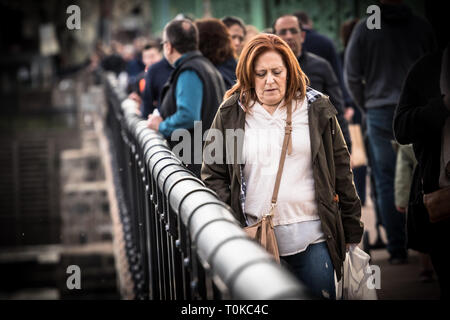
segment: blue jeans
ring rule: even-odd
[[[361,205],[364,206],[366,201],[366,185],[367,167],[365,166],[360,166],[362,167],[353,168],[354,180],[355,186],[359,197],[361,202]]]
[[[327,247],[326,242],[321,242],[319,243],[309,245],[305,251],[294,255],[280,257],[282,258],[280,259],[288,264],[288,269],[290,269],[296,277],[318,297],[326,298],[335,300],[336,298],[335,290],[334,269]]]
[[[369,154],[373,171],[375,183],[376,199],[382,221],[381,222],[386,231],[388,240],[387,249],[391,255],[400,256],[406,256],[406,243],[405,228],[406,222],[404,214],[397,211],[395,207],[394,194],[394,184],[396,164],[396,155],[391,142],[394,138],[393,133],[393,118],[395,110],[395,106],[384,106],[386,107],[371,108],[367,110],[367,130],[370,150]]]

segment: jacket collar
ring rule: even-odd
[[[307,86],[306,96],[308,101],[308,114],[310,135],[312,160],[313,162],[318,154],[320,147],[322,143],[322,135],[327,126],[330,121],[330,119],[338,113],[329,100],[329,97]]]
[[[308,86],[306,88],[306,97],[308,104],[308,108],[314,102],[321,97],[325,96],[324,95],[318,91],[315,90]]]
[[[311,105],[319,99],[322,98],[327,98],[329,97],[325,95],[318,91],[311,88],[311,87],[307,86],[306,89],[306,97],[308,104],[307,103],[309,109]],[[233,96],[229,97],[231,98],[225,102],[224,105],[225,106],[236,104],[240,107],[240,111],[239,112],[243,111],[243,107],[239,99],[239,92],[236,92]],[[239,126],[237,127],[243,129],[243,127]],[[238,124],[242,124],[244,123],[240,123]]]
[[[322,141],[322,135],[331,118],[338,113],[329,100],[328,96],[307,86],[306,91],[310,135],[312,159],[313,163],[318,154]],[[235,105],[238,109],[237,112],[237,118],[224,126],[226,128],[231,128],[236,129],[240,128],[245,130],[245,113],[239,100],[239,93],[236,93],[225,102],[223,106]],[[236,161],[233,163],[234,171],[239,182],[241,184],[240,166]],[[242,146],[242,145],[236,147],[241,148],[236,154],[242,154]]]
[[[168,80],[165,85],[165,86],[170,87],[170,86],[176,78],[178,75],[181,68],[185,63],[202,55],[200,51],[191,51],[189,52],[184,54],[174,62],[173,69],[174,70],[170,75]],[[162,98],[165,95],[161,95]]]
[[[308,53],[307,51],[303,46],[300,54],[297,58],[297,59],[301,67],[302,65],[302,64],[306,63],[306,62],[308,59],[307,53]]]
[[[174,67],[177,68],[181,65],[190,60],[198,56],[199,56],[203,55],[199,52],[201,51],[191,51],[184,54],[174,62]]]

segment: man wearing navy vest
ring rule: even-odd
[[[189,169],[199,176],[201,167],[202,151],[194,149],[194,122],[201,121],[202,129],[202,135],[210,127],[225,92],[225,85],[219,72],[198,50],[199,37],[197,28],[190,20],[181,19],[169,22],[166,26],[163,33],[163,49],[165,58],[175,68],[161,94],[160,116],[154,114],[148,118],[148,127],[162,133],[167,139],[172,149],[180,141],[171,139],[173,132],[177,129],[188,129],[191,135],[191,161],[187,164]]]

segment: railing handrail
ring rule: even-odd
[[[122,115],[121,122],[136,141],[135,147],[141,149],[144,159],[139,159],[141,172],[151,180],[146,182],[157,188],[166,202],[158,202],[157,206],[162,206],[173,211],[176,215],[177,221],[173,222],[167,216],[162,218],[165,222],[166,231],[175,227],[179,229],[182,223],[188,231],[188,239],[179,238],[175,241],[177,248],[190,247],[198,256],[203,267],[210,272],[216,286],[227,293],[231,299],[259,299],[263,300],[282,299],[312,299],[310,293],[294,276],[281,266],[261,247],[248,237],[232,214],[229,207],[218,199],[214,192],[204,186],[203,182],[189,173],[168,147],[164,137],[159,133],[146,127],[146,121],[142,120],[135,112],[135,105],[126,100],[126,96],[119,90],[117,85],[109,80],[107,85],[110,85],[117,97],[117,101],[121,103]]]

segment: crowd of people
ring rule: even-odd
[[[353,167],[350,162],[353,146],[348,124],[360,124],[365,134],[368,159],[378,222],[386,229],[389,262],[394,265],[408,263],[408,248],[423,253],[421,280],[431,281],[435,272],[439,281],[442,298],[449,298],[449,281],[445,271],[448,265],[445,255],[448,243],[444,238],[449,229],[448,217],[431,224],[422,195],[450,188],[449,144],[450,109],[449,98],[449,53],[447,41],[437,41],[431,24],[415,15],[401,0],[381,0],[380,4],[382,29],[367,28],[366,19],[352,19],[342,24],[341,35],[344,52],[338,53],[332,40],[316,31],[307,13],[302,11],[280,16],[263,32],[235,17],[198,19],[178,18],[168,22],[159,40],[123,45],[114,42],[112,52],[98,54],[98,63],[104,69],[127,74],[129,97],[138,103],[137,113],[147,121],[148,128],[159,131],[173,148],[179,141],[175,130],[183,129],[194,135],[196,123],[201,122],[201,132],[206,138],[205,148],[214,141],[208,129],[216,129],[225,135],[227,130],[243,130],[244,138],[230,149],[226,146],[220,160],[213,163],[202,162],[202,154],[192,145],[188,167],[228,204],[243,227],[258,221],[274,202],[270,201],[276,172],[265,170],[268,162],[278,164],[284,136],[289,128],[290,141],[274,215],[274,227],[283,263],[318,296],[335,299],[334,273],[339,280],[347,247],[360,243],[364,228],[360,218],[366,195],[366,167]],[[266,137],[252,134],[261,131],[271,132]],[[268,161],[264,162],[251,161],[256,155]],[[239,153],[242,160],[234,158]]]

